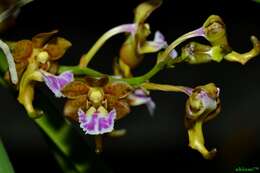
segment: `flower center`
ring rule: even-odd
[[[94,106],[98,106],[98,105],[102,104],[102,100],[104,99],[104,93],[102,89],[101,88],[93,87],[95,88],[91,88],[88,93],[88,98],[90,101]]]
[[[39,53],[36,58],[38,62],[43,63],[41,64],[45,64],[47,61],[49,57],[49,54],[45,51],[43,51]]]

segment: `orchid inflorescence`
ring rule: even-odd
[[[18,100],[24,107],[30,117],[36,119],[42,116],[43,112],[34,108],[33,104],[34,96],[34,90],[37,82],[41,82],[47,86],[57,98],[65,98],[66,102],[64,108],[64,116],[71,121],[77,123],[85,135],[96,135],[97,151],[101,151],[100,142],[100,136],[106,134],[112,136],[123,135],[122,131],[113,129],[115,122],[129,114],[131,111],[130,106],[146,105],[150,114],[154,115],[155,104],[150,96],[149,92],[155,90],[170,92],[182,92],[188,96],[186,104],[186,114],[184,120],[188,133],[190,147],[200,152],[204,158],[209,159],[213,158],[216,153],[216,149],[209,150],[205,147],[202,126],[207,121],[212,119],[218,115],[221,107],[219,98],[220,90],[214,83],[210,83],[193,88],[189,87],[164,84],[159,84],[150,82],[151,78],[162,69],[174,67],[179,63],[185,62],[191,64],[207,63],[211,61],[220,62],[224,59],[228,61],[236,62],[244,64],[252,58],[260,54],[260,44],[258,40],[255,36],[250,37],[254,48],[247,52],[242,54],[235,51],[229,46],[226,34],[225,24],[219,16],[215,15],[211,15],[200,28],[191,31],[181,36],[170,44],[167,43],[163,35],[160,31],[155,31],[154,40],[147,40],[147,37],[151,34],[150,27],[146,20],[154,10],[156,10],[163,2],[159,0],[151,0],[142,3],[137,6],[134,12],[135,15],[133,23],[120,25],[111,29],[102,35],[87,53],[81,57],[79,65],[75,66],[67,66],[59,65],[58,61],[72,44],[67,39],[56,36],[57,30],[45,33],[38,34],[30,40],[22,40],[15,42],[0,42],[0,45],[4,52],[9,63],[9,69],[5,75],[5,79],[14,85],[19,92],[18,96]],[[97,52],[107,40],[120,33],[127,33],[127,37],[120,49],[118,58],[113,61],[113,66],[114,74],[110,75],[89,68],[88,64]],[[142,62],[144,55],[149,53],[157,53],[157,61],[153,68],[145,74],[141,76],[133,76],[132,71]],[[180,43],[195,37],[203,37],[210,43],[207,45],[195,42],[191,42],[184,46],[179,54],[175,49]]]

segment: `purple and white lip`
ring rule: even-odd
[[[114,124],[116,116],[116,111],[117,110],[113,109],[106,115],[104,115],[97,110],[93,114],[89,115],[86,114],[83,110],[79,109],[78,112],[80,126],[85,133],[86,134],[94,135],[98,135],[106,133],[112,132],[114,128]]]
[[[201,100],[202,103],[204,108],[209,110],[213,110],[217,108],[217,104],[215,99],[211,98],[205,91],[201,91],[197,96],[197,99]],[[219,90],[218,91],[219,93]]]

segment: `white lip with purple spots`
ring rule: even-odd
[[[114,123],[116,116],[116,110],[114,109],[111,110],[108,114],[104,116],[104,115],[97,111],[96,111],[91,115],[86,115],[86,114],[83,110],[79,109],[78,112],[80,126],[83,130],[86,133],[84,134],[96,135],[112,132],[114,128]]]

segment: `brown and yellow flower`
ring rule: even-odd
[[[53,37],[59,31],[55,30],[50,32],[38,34],[31,39],[33,40],[23,40],[9,43],[9,47],[11,48],[12,55],[13,55],[18,76],[19,81],[18,86],[19,93],[18,100],[21,104],[23,104],[26,110],[31,117],[34,117],[38,115],[33,106],[32,103],[34,96],[34,81],[38,81],[43,82],[43,72],[56,73],[57,67],[58,65],[56,61],[62,57],[66,51],[71,45],[69,41],[61,37]],[[6,78],[8,79],[9,73],[7,73]]]

